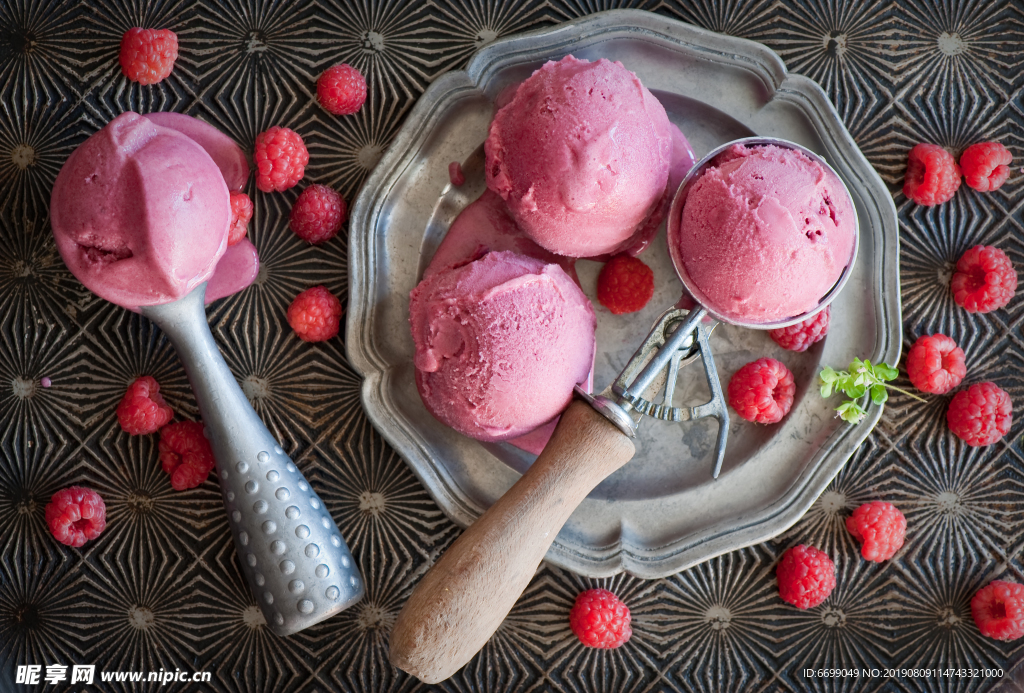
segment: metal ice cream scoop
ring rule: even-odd
[[[590,406],[577,399],[568,406],[545,449],[522,477],[457,539],[419,583],[395,622],[390,639],[390,661],[428,684],[449,678],[487,642],[529,583],[559,530],[572,512],[597,484],[634,457],[632,440],[643,415],[671,421],[686,421],[704,417],[718,418],[719,428],[713,476],[719,475],[728,434],[728,412],[708,342],[715,320],[757,329],[774,329],[804,320],[831,303],[850,277],[858,247],[855,239],[850,260],[836,282],[812,311],[770,323],[744,323],[726,318],[723,311],[697,303],[691,310],[671,309],[663,315],[617,379],[596,398],[576,390]],[[825,161],[799,144],[773,138],[748,138],[727,143],[714,150],[694,166],[680,184],[667,219],[671,238],[690,184],[728,148],[736,144],[751,146],[774,145],[797,150],[828,168]],[[710,402],[696,407],[674,407],[672,401],[678,367],[701,357],[711,394]],[[681,282],[696,296],[696,292],[676,252],[671,255]],[[663,386],[664,394],[657,404],[656,397]]]
[[[204,307],[205,282],[182,299],[162,305],[141,307],[141,313],[165,331],[182,361],[201,413],[205,433],[213,450],[217,473],[242,569],[270,629],[278,635],[289,635],[336,614],[361,599],[365,589],[354,559],[324,504],[257,415],[226,364],[210,332]]]

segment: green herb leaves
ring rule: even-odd
[[[888,399],[888,387],[922,401],[919,397],[894,386],[884,384],[893,380],[898,376],[897,368],[884,364],[873,365],[870,361],[856,358],[851,363],[848,371],[836,371],[830,367],[824,367],[819,375],[821,383],[821,395],[827,399],[835,392],[842,392],[849,398],[835,409],[844,421],[857,424],[865,417],[867,411],[856,401],[868,394],[874,404],[881,405]]]

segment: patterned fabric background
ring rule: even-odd
[[[65,270],[49,231],[48,194],[63,161],[88,136],[123,110],[185,112],[215,124],[250,152],[256,133],[280,123],[301,132],[312,154],[306,180],[333,185],[351,201],[423,90],[438,74],[464,66],[478,48],[500,37],[615,7],[636,7],[764,43],[825,88],[864,153],[891,187],[899,211],[905,347],[922,334],[943,331],[965,348],[970,382],[992,380],[1024,403],[1024,301],[976,318],[955,307],[947,287],[952,265],[966,248],[979,243],[1000,246],[1023,268],[1024,133],[1024,5],[1008,0],[526,0],[3,0],[0,4],[0,673],[0,691],[37,689],[13,683],[17,664],[96,664],[98,670],[211,671],[208,684],[170,684],[166,690],[263,691],[605,691],[874,690],[939,691],[1024,690],[1024,675],[1009,676],[1024,646],[981,638],[970,616],[969,598],[992,578],[1024,582],[1024,466],[1021,415],[1004,441],[984,449],[967,448],[946,431],[946,396],[922,405],[902,396],[890,401],[879,426],[800,523],[773,541],[729,554],[664,580],[591,580],[545,566],[488,646],[461,673],[437,687],[425,687],[387,663],[387,632],[413,585],[458,533],[361,412],[359,376],[347,365],[342,337],[315,346],[298,341],[284,321],[284,309],[298,291],[321,282],[344,297],[348,265],[345,233],[322,247],[307,246],[287,229],[287,213],[299,189],[267,196],[249,188],[257,209],[250,230],[264,267],[254,287],[210,307],[210,321],[226,359],[261,416],[324,499],[360,564],[369,590],[363,601],[341,615],[284,640],[270,634],[241,575],[215,477],[191,492],[174,492],[157,461],[155,436],[131,437],[121,432],[113,412],[129,380],[142,373],[156,376],[179,416],[198,416],[188,384],[171,346],[150,322],[92,296]],[[922,140],[960,151],[973,141],[1002,140],[1016,156],[1015,174],[999,192],[984,195],[962,188],[953,202],[934,208],[917,207],[899,192],[908,148]],[[799,612],[778,600],[773,565],[786,547],[813,542],[837,560],[839,587],[821,607]],[[567,613],[577,592],[592,585],[611,588],[631,606],[635,635],[615,652],[584,649],[568,629]],[[108,503],[109,529],[79,551],[55,543],[44,526],[43,508],[55,490],[76,483],[95,487]],[[882,566],[861,561],[842,521],[858,503],[881,497],[898,504],[909,518],[909,542],[894,560]],[[171,78],[149,88],[125,81],[117,62],[120,37],[130,26],[172,28],[180,38],[180,55]],[[315,77],[339,61],[355,65],[369,77],[370,97],[356,116],[332,118],[314,103]],[[807,679],[804,667],[1002,668],[1006,678]],[[129,684],[97,683],[91,690],[139,690]]]

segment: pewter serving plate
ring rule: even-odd
[[[572,515],[546,556],[550,562],[593,578],[625,571],[644,578],[663,577],[722,553],[766,540],[796,523],[880,418],[877,406],[855,427],[832,416],[838,400],[824,401],[817,392],[816,373],[823,364],[843,369],[856,356],[895,363],[901,344],[896,210],[886,187],[854,143],[823,91],[812,80],[789,74],[779,57],[761,44],[713,33],[642,11],[618,10],[496,42],[480,51],[465,71],[446,73],[426,90],[357,198],[350,223],[350,301],[347,327],[349,359],[365,378],[362,401],[372,422],[409,464],[446,514],[462,526],[468,525],[513,484],[534,457],[506,444],[482,445],[438,423],[423,406],[414,384],[413,345],[408,323],[408,296],[455,216],[484,190],[482,148],[497,96],[549,60],[565,56],[622,61],[663,103],[670,118],[689,139],[698,158],[722,142],[753,135],[785,138],[810,148],[828,161],[848,185],[860,219],[860,249],[854,273],[833,306],[829,337],[803,354],[783,351],[765,333],[721,324],[710,341],[723,385],[741,365],[765,355],[779,359],[793,371],[798,386],[794,407],[781,424],[753,425],[734,416],[721,478],[710,478],[716,422],[670,423],[647,419],[640,423],[636,458],[602,483]],[[657,289],[647,308],[633,315],[614,316],[594,302],[598,318],[594,388],[597,392],[612,382],[660,314],[680,298],[682,287],[672,268],[662,231],[641,257],[654,270]],[[698,363],[681,372],[676,403],[694,404],[707,400],[707,387]],[[584,290],[593,300],[598,264],[580,260],[577,267]],[[467,181],[458,189],[449,184],[448,163],[462,161]]]

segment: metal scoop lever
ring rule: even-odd
[[[729,415],[709,344],[710,334],[719,323],[705,324],[706,310],[699,308],[693,311],[672,308],[664,313],[613,384],[612,389],[621,408],[631,408],[640,414],[666,421],[681,422],[707,417],[717,418],[719,426],[713,472],[714,479],[719,476],[724,458],[729,426]],[[700,358],[711,394],[709,402],[693,407],[677,407],[672,405],[679,369]],[[647,394],[660,376],[664,378],[664,395],[660,404],[655,403]],[[607,409],[600,409],[601,413],[608,417]]]
[[[363,597],[364,585],[348,548],[323,503],[257,415],[226,364],[210,332],[204,307],[205,282],[182,299],[162,305],[141,307],[141,312],[167,334],[184,366],[202,416],[206,434],[213,450],[216,468],[242,570],[256,598],[269,628],[278,635],[293,634],[346,608]]]

